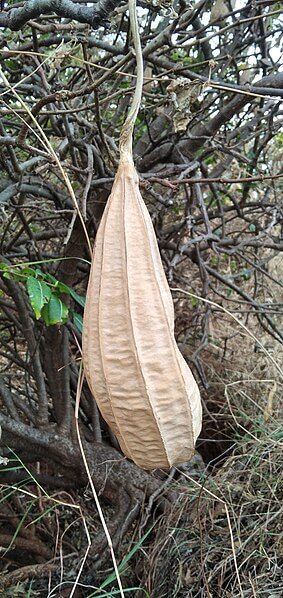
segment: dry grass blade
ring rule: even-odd
[[[265,597],[272,596],[279,598],[282,588],[282,575],[280,559],[282,538],[282,446],[278,440],[283,437],[279,426],[269,422],[269,428],[262,427],[259,443],[251,438],[241,439],[223,465],[211,475],[206,471],[199,472],[197,478],[187,475],[186,471],[178,470],[183,481],[179,489],[182,493],[179,504],[175,504],[169,517],[161,521],[154,545],[150,547],[147,557],[150,564],[150,572],[144,571],[153,597],[172,596],[183,598],[192,598],[203,595],[220,596],[224,598],[247,598],[252,595]],[[261,418],[262,424],[265,418],[262,412]],[[166,569],[167,576],[162,575]]]
[[[77,437],[84,465],[95,502],[103,528],[108,543],[119,589],[121,597],[124,598],[124,594],[117,563],[111,538],[100,504],[97,493],[95,489],[85,453],[80,433],[79,424],[79,405],[84,376],[82,372],[82,365],[81,363],[78,381],[76,399],[75,418]],[[91,545],[91,541],[86,527],[85,525],[89,543],[75,583],[70,598],[74,595],[75,589],[77,584],[89,551]]]

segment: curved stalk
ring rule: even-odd
[[[136,7],[136,0],[129,0],[129,10],[130,22],[137,67],[137,74],[136,85],[131,107],[128,114],[122,129],[120,139],[120,152],[121,158],[125,155],[132,157],[132,142],[134,126],[140,106],[142,94],[143,80],[143,64],[142,51],[139,32]]]

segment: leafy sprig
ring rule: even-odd
[[[0,268],[3,278],[11,279],[23,283],[25,287],[34,313],[37,320],[42,318],[46,326],[55,325],[62,325],[66,323],[71,316],[75,324],[80,331],[82,330],[82,316],[68,307],[64,301],[63,295],[70,295],[78,305],[84,308],[85,302],[85,298],[77,293],[69,286],[57,280],[54,276],[49,273],[45,273],[41,269],[24,266],[15,266],[0,262]]]

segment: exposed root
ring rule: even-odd
[[[29,565],[17,569],[11,573],[6,574],[1,576],[1,585],[0,589],[4,590],[19,583],[24,582],[31,579],[47,578],[50,574],[55,573],[58,568],[58,564],[54,564],[53,562],[45,562],[47,563]]]

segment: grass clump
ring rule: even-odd
[[[263,410],[261,418],[250,412],[244,419],[242,410],[238,417],[232,414],[238,426],[234,429],[236,441],[228,457],[214,469],[208,466],[198,472],[180,471],[178,483],[180,499],[168,518],[161,521],[154,544],[147,555],[150,565],[143,579],[144,584],[150,591],[151,598],[179,597],[194,598],[205,596],[211,598],[240,598],[244,597],[279,598],[282,594],[283,553],[282,532],[283,494],[282,489],[283,455],[282,448],[283,442],[282,422],[278,416],[274,417]],[[246,433],[242,432],[246,425]]]

